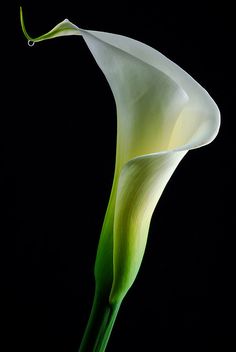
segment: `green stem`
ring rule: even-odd
[[[95,294],[93,305],[88,323],[78,352],[104,352],[106,348],[112,329],[120,307],[121,302],[114,304],[110,304],[107,298],[105,299],[102,294],[96,293]]]

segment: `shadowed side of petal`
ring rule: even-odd
[[[188,96],[184,90],[173,80],[163,72],[146,63],[124,51],[101,40],[92,35],[87,31],[83,31],[82,34],[86,42],[96,61],[106,77],[109,83],[116,102],[118,126],[117,135],[117,153],[116,166],[120,169],[129,160],[138,156],[162,151],[169,150],[169,144],[172,133],[180,114],[188,102]]]
[[[136,158],[127,163],[122,170],[119,181],[115,210],[114,227],[114,237],[113,266],[114,279],[112,289],[110,296],[110,302],[116,302],[123,298],[135,279],[139,269],[143,256],[146,244],[151,218],[157,203],[166,185],[177,166],[184,156],[187,151],[173,152],[155,154],[142,157]]]
[[[220,124],[220,113],[217,106],[205,89],[186,72],[176,64],[158,51],[147,45],[131,38],[109,33],[93,31],[87,31],[92,35],[101,41],[112,46],[157,69],[174,81],[179,87],[185,91],[188,97],[188,102],[185,107],[185,110],[178,120],[178,125],[174,131],[179,132],[178,127],[183,126],[186,130],[185,134],[180,142],[178,138],[172,140],[171,148],[175,149],[174,141],[181,145],[188,144],[183,148],[188,149],[193,149],[209,143],[215,138],[219,130]],[[192,139],[191,137],[194,124],[195,128],[197,123],[198,131]]]

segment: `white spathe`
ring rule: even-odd
[[[82,30],[81,33],[100,68],[104,73],[112,90],[116,102],[118,122],[116,171],[114,183],[118,179],[115,205],[113,237],[113,265],[114,278],[110,298],[112,302],[117,301],[124,296],[136,277],[142,260],[146,244],[151,217],[158,201],[167,183],[177,166],[189,149],[197,148],[211,142],[218,133],[220,117],[219,111],[215,103],[206,91],[197,82],[178,66],[157,51],[144,44],[129,38],[113,34]]]
[[[118,302],[122,299],[132,284],[138,272],[143,256],[146,244],[151,217],[158,201],[173,172],[188,150],[200,147],[209,143],[216,137],[220,124],[220,114],[217,106],[205,89],[198,84],[194,79],[177,65],[156,50],[140,42],[124,36],[108,33],[81,29],[67,20],[63,21],[46,34],[34,39],[29,36],[25,29],[22,16],[22,28],[28,40],[35,42],[66,35],[81,35],[86,43],[107,80],[114,95],[117,109],[117,140],[116,163],[113,187],[99,244],[95,269],[96,283],[102,282],[110,291],[110,303]]]

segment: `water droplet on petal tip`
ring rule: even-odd
[[[35,42],[31,40],[28,40],[28,44],[30,47],[34,46]]]

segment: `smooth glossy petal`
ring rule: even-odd
[[[177,166],[188,150],[200,147],[211,142],[217,134],[220,126],[220,114],[216,104],[205,90],[188,74],[177,65],[156,50],[144,44],[130,38],[119,35],[102,32],[82,30],[67,20],[63,21],[46,34],[33,39],[26,32],[22,15],[21,17],[22,29],[28,40],[39,41],[65,35],[82,35],[97,63],[103,72],[111,88],[116,102],[117,112],[117,142],[116,165],[113,186],[99,244],[95,268],[95,275],[99,291],[104,290],[109,293],[111,302],[118,302],[122,299],[132,284],[138,272],[144,253],[151,218],[156,205],[167,183]]]
[[[151,217],[158,201],[168,181],[180,161],[189,149],[196,148],[211,142],[218,133],[220,118],[219,110],[209,94],[192,78],[183,70],[155,50],[143,44],[126,37],[91,31],[82,34],[85,40],[100,67],[104,73],[111,87],[116,101],[118,122],[116,168],[114,180],[116,191],[113,190],[111,201],[114,202],[114,194],[116,199],[112,216],[114,223],[112,231],[113,235],[113,283],[109,301],[116,302],[123,298],[135,279],[142,260],[146,244]],[[103,243],[108,242],[109,236],[106,232],[101,238]],[[105,255],[101,245],[98,252],[101,258]],[[106,217],[111,218],[109,211]]]
[[[131,286],[138,272],[143,256],[146,244],[151,218],[157,203],[166,185],[177,166],[184,156],[187,151],[172,152],[153,154],[136,158],[129,161],[123,168],[120,176],[115,210],[114,231],[114,276],[113,285],[110,297],[112,303],[118,301],[125,296],[126,293]]]

